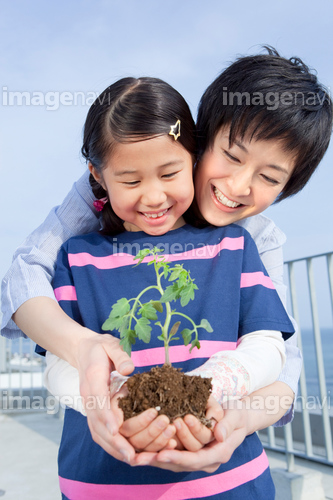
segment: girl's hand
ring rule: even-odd
[[[128,439],[128,441],[134,448],[138,452],[144,451],[151,452],[157,452],[165,448],[174,449],[177,443],[173,438],[176,433],[175,425],[171,425],[169,419],[164,415],[158,416],[158,412],[153,408],[147,410],[139,415],[131,418],[122,423],[119,430],[120,434]],[[125,384],[116,395],[111,399],[111,408],[114,414],[121,411],[118,406],[118,399],[125,396],[129,393]]]
[[[187,471],[203,471],[209,473],[215,472],[222,463],[228,462],[234,451],[243,441],[248,434],[252,432],[252,428],[248,430],[248,415],[249,411],[246,406],[242,401],[238,401],[230,408],[224,408],[223,413],[223,418],[215,425],[214,434],[217,438],[197,451],[163,450],[157,454],[144,452],[137,455],[131,465],[149,465],[176,472]]]
[[[207,406],[206,417],[207,419],[212,421],[212,427],[210,428],[201,423],[197,418],[190,414],[185,416],[184,419],[179,418],[175,420],[174,424],[177,430],[176,436],[178,439],[177,449],[185,449],[194,452],[199,450],[204,446],[214,440],[214,435],[213,433],[215,425],[223,418],[224,413],[220,404],[215,400],[213,396],[210,396]]]

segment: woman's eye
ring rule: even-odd
[[[281,183],[275,179],[269,177],[263,174],[262,173],[262,177],[268,182],[274,185],[277,185]]]
[[[223,150],[224,154],[231,160],[235,162],[240,163],[240,160],[231,154],[226,150]]]

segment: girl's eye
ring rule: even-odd
[[[223,150],[224,154],[231,160],[235,162],[240,163],[240,160],[234,156],[230,154],[227,150]]]
[[[139,184],[140,181],[128,181],[123,183],[126,185],[133,186],[134,186],[138,184]]]
[[[161,177],[163,178],[171,178],[175,176],[178,172],[171,172],[173,173],[165,174]]]
[[[273,185],[277,185],[281,183],[275,179],[269,177],[263,174],[262,175],[262,176],[265,180],[266,181],[272,184]]]

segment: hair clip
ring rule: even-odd
[[[175,124],[170,126],[170,130],[169,135],[173,136],[175,141],[180,137],[180,127],[181,123],[179,119],[178,119]]]
[[[104,206],[108,201],[108,199],[109,198],[105,197],[94,201],[93,204],[94,208],[95,206],[96,211],[101,212],[103,210]]]

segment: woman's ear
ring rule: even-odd
[[[106,191],[106,186],[104,185],[104,181],[102,176],[92,164],[90,161],[88,164],[88,168],[90,172],[93,176],[97,183],[99,183]]]

